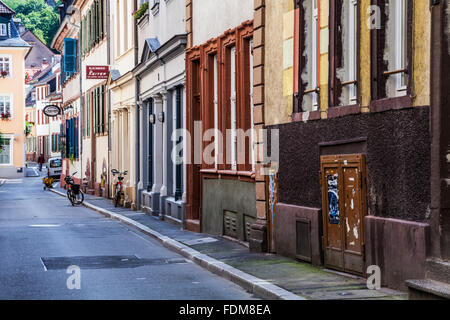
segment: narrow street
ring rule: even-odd
[[[53,193],[43,191],[41,177],[7,180],[0,188],[0,254],[2,262],[0,266],[0,299],[192,299],[196,300],[223,299],[255,299],[238,286],[207,271],[165,248],[156,241],[114,220],[108,219],[85,207],[72,207],[68,200]],[[66,283],[71,274],[66,273],[69,265],[78,265],[81,270],[81,289],[69,290]]]

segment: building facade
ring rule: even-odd
[[[24,177],[25,157],[25,99],[26,95],[24,82],[25,68],[25,56],[30,48],[29,44],[20,37],[16,23],[14,19],[15,12],[0,1],[0,108],[0,128],[1,140],[0,163],[0,177],[5,178],[20,177]]]
[[[83,174],[87,181],[87,193],[107,197],[109,192],[108,183],[109,172],[108,168],[109,160],[109,127],[107,101],[106,78],[92,79],[87,73],[88,67],[103,66],[109,62],[107,19],[109,7],[108,1],[102,0],[100,1],[74,1],[74,5],[79,11],[78,19],[81,33],[81,41],[80,45],[82,78],[81,83],[81,109],[80,118],[78,122],[81,141],[82,151],[80,160]]]
[[[61,62],[61,76],[62,96],[61,109],[60,146],[63,170],[61,177],[61,185],[64,186],[64,180],[65,176],[77,173],[74,177],[75,183],[81,184],[86,175],[82,173],[88,171],[89,166],[83,164],[83,146],[80,136],[82,132],[80,129],[80,117],[82,109],[81,98],[81,80],[82,74],[80,66],[80,52],[79,48],[80,30],[79,18],[77,21],[74,17],[77,13],[68,14],[68,9],[72,6],[81,10],[75,6],[76,1],[70,0],[63,1],[60,10],[60,26],[51,43],[51,47],[62,53]]]
[[[427,254],[430,208],[430,33],[431,17],[429,4],[425,2],[406,1],[290,1],[265,1],[264,125],[271,131],[276,129],[279,134],[279,156],[278,171],[267,177],[269,185],[276,186],[267,190],[272,206],[266,206],[266,214],[273,228],[269,228],[272,251],[349,273],[365,275],[368,266],[377,265],[381,268],[383,285],[395,288],[405,288],[404,280],[425,274],[424,265]],[[393,242],[402,250],[389,250]],[[368,9],[372,5],[379,9]]]
[[[132,72],[135,65],[135,29],[134,18],[131,14],[135,7],[135,1],[129,0],[123,1],[109,1],[110,9],[111,40],[109,52],[112,63],[107,86],[110,98],[110,139],[111,143],[110,158],[110,168],[115,169],[121,172],[127,171],[124,181],[125,193],[123,200],[123,206],[136,208],[136,154],[137,150],[136,139],[136,116],[137,112],[135,96],[135,81]],[[113,186],[118,180],[110,175],[110,188],[114,193]]]
[[[185,52],[186,42],[184,0],[175,0],[171,1],[150,1],[147,9],[143,15],[136,21],[138,38],[137,65],[133,72],[136,82],[136,97],[139,107],[138,143],[140,147],[138,152],[139,186],[138,192],[139,204],[142,209],[152,214],[179,224],[183,224],[185,219],[186,180],[185,175],[185,166],[182,161],[177,162],[172,153],[181,141],[182,135],[176,136],[176,131],[185,128],[186,93],[185,86]]]
[[[186,128],[190,135],[187,144],[192,147],[187,158],[187,188],[186,225],[189,230],[227,236],[249,243],[251,226],[256,222],[257,214],[252,132],[253,124],[253,31],[254,1],[226,1],[194,0],[186,2],[186,20],[188,34],[186,60],[187,104]]]

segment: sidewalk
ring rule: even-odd
[[[407,299],[407,294],[385,288],[377,291],[367,289],[366,280],[358,277],[346,276],[291,259],[272,254],[264,254],[250,253],[248,248],[236,242],[221,237],[199,234],[184,230],[175,225],[139,211],[133,211],[123,208],[115,208],[110,200],[89,195],[85,195],[84,205],[105,215],[137,228],[144,233],[157,239],[164,245],[214,273],[233,281],[247,290],[265,299],[305,299],[328,300],[359,299],[386,299],[390,300]],[[56,187],[53,192],[65,196],[66,190]]]

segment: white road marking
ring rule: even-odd
[[[37,224],[35,225],[29,225],[29,227],[40,227],[44,228],[55,227],[59,227],[62,225],[58,224]]]

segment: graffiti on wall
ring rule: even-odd
[[[337,174],[327,176],[328,190],[328,202],[329,222],[330,224],[334,224],[339,225],[340,223],[339,201],[338,186],[338,174],[336,173]]]

